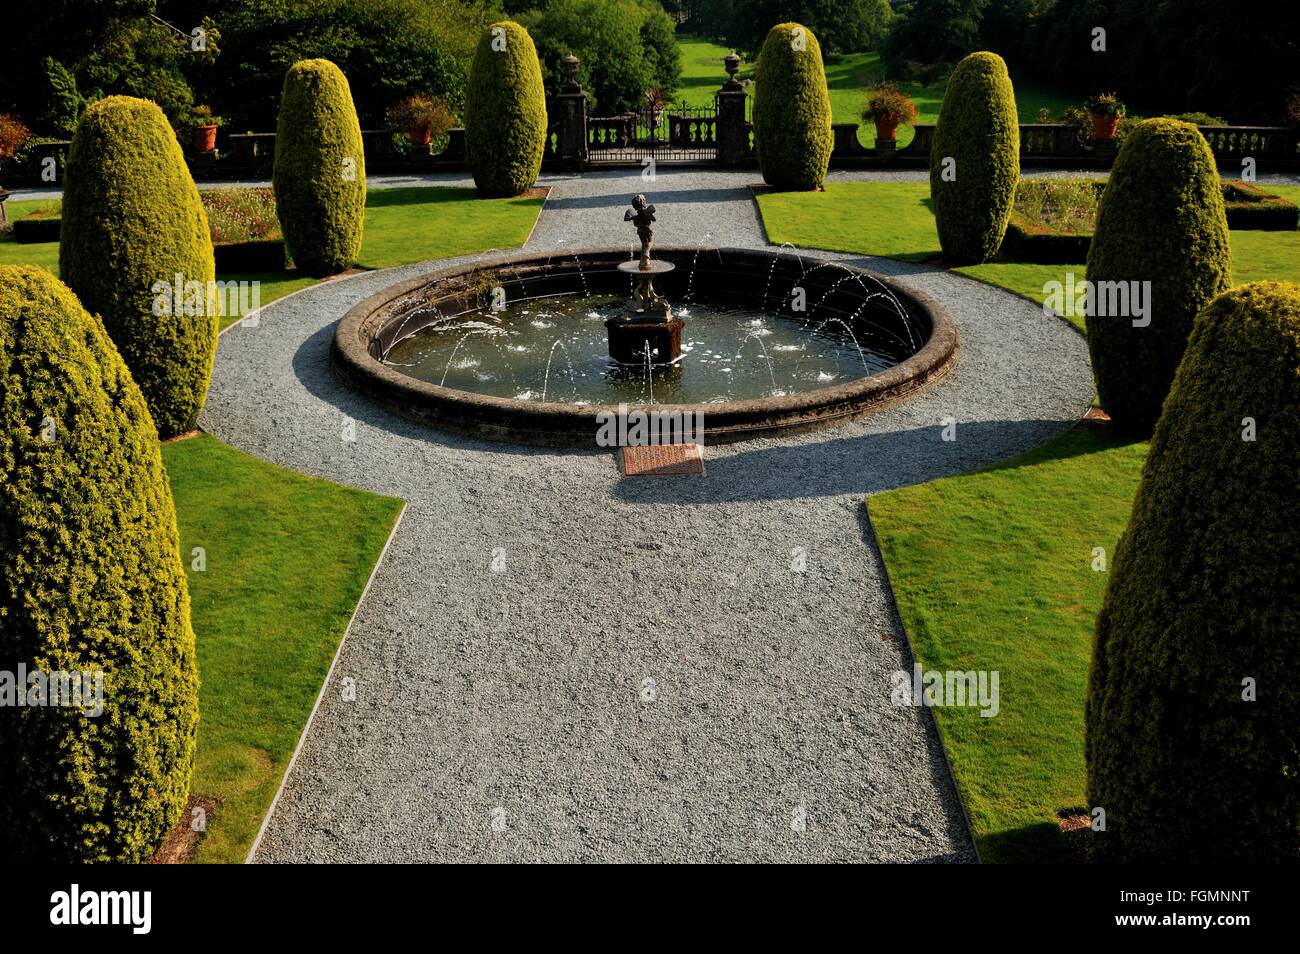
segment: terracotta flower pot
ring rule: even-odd
[[[1114,140],[1120,117],[1116,115],[1105,115],[1091,114],[1094,141],[1107,142]]]
[[[883,141],[891,142],[896,140],[896,131],[899,124],[899,120],[895,120],[880,118],[875,118],[874,121],[877,139]]]
[[[431,141],[431,127],[427,126],[413,126],[409,128],[408,135],[412,144],[421,147],[426,147],[430,145]]]
[[[206,153],[214,151],[216,146],[216,136],[218,127],[215,123],[206,125],[200,125],[192,127],[192,144],[197,153]]]

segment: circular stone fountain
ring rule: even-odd
[[[824,426],[899,402],[942,378],[956,363],[959,339],[948,312],[924,295],[866,270],[801,254],[755,249],[668,247],[651,259],[645,238],[640,259],[621,249],[509,253],[437,270],[391,287],[355,305],[337,325],[332,351],[334,369],[347,383],[390,408],[446,429],[491,439],[548,446],[595,446],[602,419],[632,407],[664,414],[700,415],[707,444]]]

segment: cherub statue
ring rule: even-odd
[[[655,220],[655,206],[648,203],[645,196],[638,194],[632,200],[632,208],[625,211],[624,220],[634,222],[641,245],[640,263],[642,268],[648,268],[651,254],[651,249],[653,242],[653,224]]]

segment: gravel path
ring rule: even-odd
[[[974,855],[929,711],[890,705],[889,674],[912,665],[862,495],[971,469],[1035,446],[1078,419],[1093,394],[1084,342],[1072,329],[1018,297],[946,272],[888,261],[839,256],[899,277],[948,304],[962,333],[962,364],[942,385],[906,405],[822,433],[708,448],[706,478],[620,480],[611,453],[520,449],[443,434],[385,413],[338,385],[326,364],[333,324],[353,303],[427,267],[427,263],[327,283],[267,306],[257,328],[236,327],[223,336],[203,426],[221,439],[284,466],[404,498],[409,506],[344,644],[334,675],[256,851],[257,861],[967,861]],[[617,172],[548,180],[553,189],[530,245],[628,243],[620,212],[632,192],[643,191],[660,207],[660,235],[673,243],[766,244],[748,189],[754,174],[663,170],[655,183]],[[941,420],[957,419],[957,441],[941,441]],[[343,700],[343,678],[355,679],[356,701]],[[794,548],[803,548],[806,570],[791,570]],[[340,439],[348,418],[356,421],[356,441]]]

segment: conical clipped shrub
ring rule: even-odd
[[[206,398],[214,360],[219,321],[215,296],[207,293],[215,277],[213,251],[206,214],[174,133],[160,108],[150,101],[114,95],[90,105],[79,120],[68,156],[60,241],[60,276],[89,312],[100,317],[144,395],[161,437],[170,437],[193,428]],[[180,275],[182,295],[172,294]],[[186,282],[193,284],[187,303]]]
[[[468,84],[465,113],[466,142],[469,161],[477,190],[486,197],[512,197],[531,187],[539,176],[546,141],[548,121],[543,80],[535,46],[527,30],[515,21],[495,22],[483,32],[475,53]]]
[[[1089,803],[1105,810],[1106,830],[1092,836],[1102,860],[1176,862],[1295,861],[1300,850],[1300,688],[1294,678],[1300,667],[1300,334],[1300,285],[1264,282],[1238,287],[1215,298],[1198,317],[1156,431],[1128,527],[1117,548],[1097,629],[1086,707],[1086,749]]]
[[[335,274],[354,265],[361,251],[366,194],[365,159],[360,127],[346,77],[336,65],[324,58],[299,61],[287,71],[283,85],[277,129],[273,181],[278,216],[288,251],[298,269],[316,276]]]
[[[940,243],[945,259],[957,265],[978,264],[995,257],[1000,247],[1012,210],[1019,173],[1019,122],[1013,87],[1003,58],[991,52],[974,52],[964,58],[950,75],[932,145],[930,178],[932,203]]]
[[[1219,177],[1212,151],[1195,125],[1169,119],[1152,119],[1137,123],[1121,148],[1102,197],[1087,263],[1087,277],[1096,290],[1086,320],[1088,346],[1101,405],[1119,427],[1138,436],[1148,436],[1156,424],[1197,313],[1209,300],[1229,286],[1231,262],[1228,231]],[[1129,288],[1128,297],[1148,287],[1149,316],[1102,314],[1116,310],[1104,301],[1116,299],[1106,288]]]
[[[798,23],[788,22],[776,25],[769,31],[761,49],[755,75],[753,114],[755,149],[764,181],[775,188],[789,190],[811,190],[820,188],[825,178],[833,145],[831,109],[820,46],[812,31]]]
[[[0,268],[0,661],[0,723],[0,772],[0,857],[47,862],[138,861],[149,858],[182,814],[189,790],[198,718],[198,681],[188,593],[180,556],[175,511],[153,424],[141,393],[102,326],[48,270],[3,264]],[[88,703],[87,709],[53,704],[56,680],[49,681],[45,705],[33,705],[35,682],[18,680],[18,670],[90,676],[79,700],[59,689],[60,700]],[[95,674],[102,674],[102,712],[95,711]],[[26,692],[28,705],[16,705],[18,691]]]

